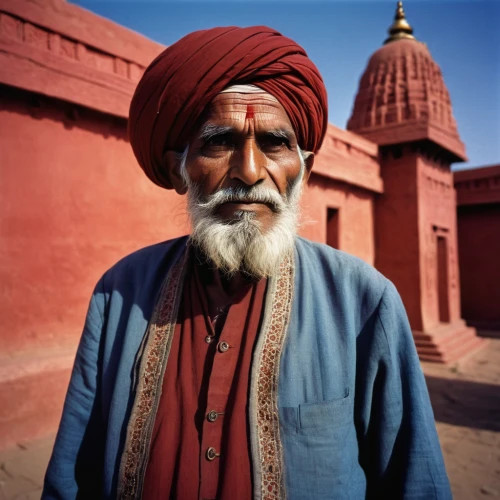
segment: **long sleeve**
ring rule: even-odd
[[[377,309],[365,326],[357,340],[357,387],[356,408],[358,435],[360,446],[360,462],[367,476],[367,498],[439,500],[452,498],[443,460],[428,393],[404,307],[394,286],[389,282],[384,292]]]
[[[102,468],[105,431],[100,407],[99,386],[99,366],[101,335],[103,323],[104,295],[99,292],[99,283],[91,300],[82,335],[79,345],[65,401],[60,425],[46,475],[42,499],[101,498]]]

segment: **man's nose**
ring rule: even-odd
[[[248,138],[244,143],[241,148],[232,155],[232,165],[228,176],[233,180],[236,179],[250,186],[254,185],[265,178],[266,174],[266,170],[265,166],[266,162],[266,157],[259,148],[254,138]]]

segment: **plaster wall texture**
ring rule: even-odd
[[[126,120],[13,88],[0,87],[0,196],[2,211],[0,217],[0,278],[1,286],[0,317],[0,402],[0,448],[15,444],[18,440],[38,437],[53,431],[58,422],[76,347],[80,336],[89,299],[96,282],[105,271],[119,259],[138,248],[187,233],[188,225],[184,199],[153,185],[138,167],[126,137]]]
[[[3,97],[0,101],[0,157],[3,180],[0,193],[4,210],[2,216],[2,235],[5,243],[0,250],[5,297],[0,308],[0,319],[10,333],[0,337],[0,349],[5,353],[20,350],[27,346],[33,349],[74,342],[75,332],[80,329],[85,308],[94,285],[104,271],[121,257],[140,247],[187,233],[189,229],[184,198],[155,186],[149,182],[137,165],[126,137],[126,125],[124,120],[49,98],[3,87]],[[300,234],[318,241],[326,242],[326,207],[339,208],[341,216],[342,248],[372,263],[374,259],[372,192],[314,173],[303,198],[305,225]],[[21,303],[31,304],[29,309],[16,307]]]
[[[500,203],[500,164],[478,168],[462,170],[454,172],[454,181],[457,194],[457,206],[467,205],[490,204]]]
[[[480,328],[500,331],[500,203],[492,204],[464,205],[458,207],[458,243],[460,259],[460,264],[462,307],[462,315],[471,324]]]
[[[396,283],[407,309],[412,328],[417,331],[430,331],[442,322],[439,314],[437,237],[446,238],[448,252],[446,262],[448,273],[447,288],[447,301],[449,312],[449,323],[460,319],[459,277],[456,238],[456,222],[455,195],[449,166],[431,158],[415,146],[385,148],[382,157],[382,168],[385,190],[385,194],[376,201],[376,267]]]
[[[146,65],[162,50],[162,46],[124,28],[62,0],[1,0],[0,5],[0,196],[2,211],[0,215],[0,297],[0,402],[0,449],[53,432],[58,423],[75,351],[92,288],[102,273],[120,257],[141,246],[185,232],[186,218],[177,218],[177,207],[182,214],[182,201],[152,186],[138,169],[126,139],[126,119],[131,95]]]
[[[467,327],[461,318],[460,307],[455,197],[449,165],[430,156],[414,144],[403,147],[396,146],[382,148],[382,174],[385,190],[384,195],[376,199],[375,214],[376,267],[396,284],[406,307],[420,359],[444,362],[449,362],[480,346],[482,340],[477,338],[475,330]]]
[[[339,244],[337,248],[359,257],[374,266],[375,261],[374,224],[373,210],[374,206],[374,194],[370,192],[345,183],[338,182],[313,173],[303,196],[302,204],[302,226],[300,230],[301,235],[312,240],[327,243],[327,216],[329,208],[338,210],[338,224]]]
[[[3,298],[0,305],[0,320],[5,329],[0,338],[0,352],[6,353],[27,348],[34,349],[74,342],[82,325],[83,315],[94,285],[104,271],[120,258],[140,247],[186,233],[188,229],[183,199],[150,183],[138,167],[126,138],[126,122],[119,119],[42,97],[33,103],[29,94],[19,91],[5,91],[0,106],[0,164],[2,180],[0,194],[2,202],[1,229],[3,243],[0,249],[1,275]]]
[[[299,234],[315,241],[328,243],[327,225],[328,209],[337,210],[338,240],[336,247],[359,257],[371,264],[375,264],[374,201],[384,190],[380,172],[380,165],[378,159],[378,147],[373,143],[357,135],[341,129],[330,124],[321,150],[315,159],[314,168],[302,198],[302,226]]]
[[[424,154],[420,154],[417,161],[418,169],[419,211],[419,231],[420,235],[419,248],[421,274],[420,279],[422,284],[421,291],[422,331],[430,331],[442,322],[439,311],[440,302],[438,277],[439,267],[444,265],[447,269],[447,290],[445,294],[446,306],[449,312],[449,322],[453,323],[460,319],[460,291],[458,261],[456,221],[456,197],[453,185],[453,176],[448,165],[443,163]],[[438,263],[438,238],[445,238],[447,250],[446,262]]]
[[[61,99],[114,115],[126,118],[132,93],[145,68],[165,47],[110,21],[62,0],[2,0],[0,7],[0,82],[9,85]]]
[[[2,245],[0,252],[3,298],[0,308],[0,320],[9,334],[0,335],[0,350],[5,354],[27,348],[36,349],[64,344],[73,345],[80,329],[87,304],[94,285],[104,271],[121,257],[140,247],[187,233],[189,229],[184,198],[155,186],[149,182],[137,165],[126,137],[126,121],[52,99],[4,87],[0,104],[0,161],[3,181],[0,187],[3,210],[1,219]],[[318,222],[303,226],[301,234],[317,241],[326,241],[326,207],[341,208],[342,248],[370,262],[374,262],[372,199],[370,192],[314,173],[304,196],[304,219]]]
[[[384,195],[378,198],[375,205],[375,253],[376,257],[375,265],[379,271],[393,281],[401,296],[409,317],[411,327],[416,330],[422,329],[423,321],[420,300],[421,291],[419,249],[418,211],[417,162],[416,156],[403,155],[403,150],[387,149],[383,150],[381,157],[381,169],[384,186]]]
[[[457,194],[458,242],[461,284],[462,316],[473,325],[487,330],[500,330],[500,206],[500,164],[486,167],[455,172],[454,179]]]
[[[420,359],[444,362],[449,362],[480,346],[481,342],[473,328],[468,328],[461,318],[457,239],[456,198],[447,156],[438,154],[430,142],[421,142],[406,145],[381,147],[381,168],[384,185],[384,194],[376,200],[375,215],[376,267],[396,284],[407,310]]]

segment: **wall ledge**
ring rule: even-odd
[[[0,83],[47,95],[127,119],[130,101],[136,86],[146,67],[165,47],[112,22],[62,0],[3,0],[0,6]]]

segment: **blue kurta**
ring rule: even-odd
[[[249,410],[254,498],[323,499],[452,499],[427,390],[404,308],[395,287],[376,270],[359,259],[320,244],[297,238],[295,254],[283,265],[279,277],[270,279],[259,337],[253,358]],[[182,268],[187,238],[181,238],[143,249],[121,260],[102,277],[94,291],[76,358],[60,426],[47,474],[42,498],[140,498],[150,436],[172,333],[182,282]]]

